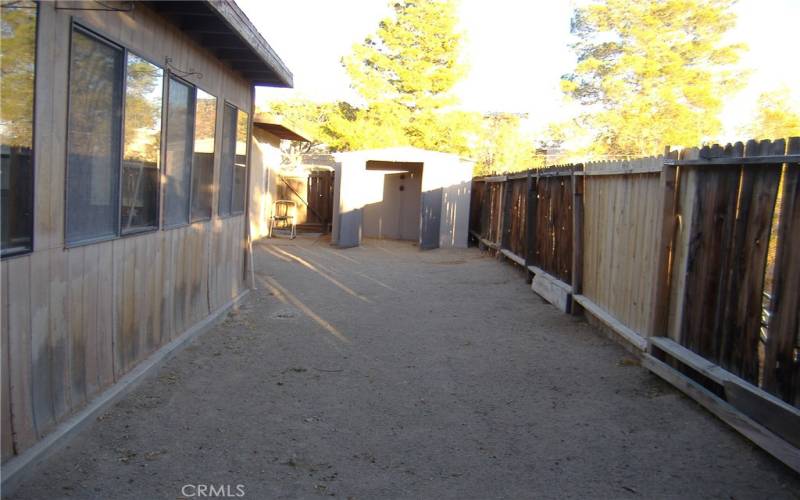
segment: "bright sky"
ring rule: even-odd
[[[529,126],[534,130],[543,127],[549,122],[564,118],[570,111],[563,103],[559,87],[559,77],[573,68],[576,59],[570,48],[570,18],[576,0],[461,0],[459,14],[466,41],[462,54],[471,71],[457,89],[463,107],[469,110],[529,113]],[[257,94],[257,103],[297,96],[318,100],[354,99],[348,78],[339,61],[357,43],[373,32],[381,19],[391,13],[387,0],[296,0],[281,2],[258,0],[237,0],[237,2],[294,74],[295,89],[262,89]],[[732,41],[743,41],[751,47],[741,63],[752,70],[748,87],[729,102],[723,114],[726,140],[742,139],[736,134],[753,111],[755,102],[760,92],[786,85],[800,93],[800,65],[792,61],[800,18],[800,0],[741,0],[735,8],[739,19],[737,26],[730,35]]]

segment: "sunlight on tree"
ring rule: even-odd
[[[758,100],[758,106],[753,123],[747,128],[747,132],[752,139],[776,139],[800,136],[800,101],[796,96],[792,96],[791,89],[785,86],[775,90],[762,93]]]
[[[354,45],[351,53],[341,60],[363,104],[296,101],[272,104],[271,113],[289,118],[317,141],[327,144],[331,150],[338,151],[404,146],[411,146],[469,156],[480,127],[480,114],[455,110],[456,98],[452,89],[465,75],[466,69],[459,60],[462,36],[457,30],[456,2],[452,0],[406,0],[391,3],[395,15],[381,21],[377,30],[360,44]]]
[[[695,145],[716,136],[722,128],[718,117],[724,98],[743,86],[745,76],[733,68],[745,46],[727,43],[723,36],[735,25],[735,15],[731,8],[735,0],[676,0],[633,2],[626,0],[602,0],[576,9],[572,24],[572,32],[579,39],[573,46],[579,57],[574,72],[563,77],[562,88],[565,93],[585,106],[586,111],[580,116],[579,125],[594,131],[594,141],[586,152],[591,155],[634,157],[661,153],[664,145]]]

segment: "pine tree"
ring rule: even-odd
[[[562,89],[589,109],[581,118],[581,125],[595,131],[595,140],[590,153],[609,155],[636,156],[659,153],[665,145],[694,145],[714,137],[722,129],[718,116],[725,96],[738,89],[743,81],[742,74],[732,69],[745,46],[726,42],[723,37],[735,24],[735,14],[730,10],[735,0],[646,0],[635,2],[627,0],[604,0],[576,9],[571,30],[578,40],[573,47],[578,55],[578,63],[573,73],[562,79]]]

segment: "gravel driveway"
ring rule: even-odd
[[[121,499],[198,498],[201,491],[255,499],[336,497],[345,499],[640,498],[799,498],[800,479],[684,396],[641,368],[634,358],[583,321],[561,313],[531,293],[519,271],[473,249],[420,252],[409,243],[366,240],[364,247],[338,251],[319,238],[259,241],[255,246],[258,290],[252,292],[240,310],[197,339],[79,435],[68,448],[51,457],[34,477],[21,485],[13,499],[86,498]]]

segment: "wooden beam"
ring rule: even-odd
[[[679,188],[678,168],[665,163],[662,169],[660,180],[660,189],[662,193],[661,208],[659,217],[661,226],[656,254],[656,273],[653,278],[652,299],[653,309],[649,331],[652,336],[667,336],[669,308],[671,261],[673,254],[676,218],[676,199]],[[667,156],[672,154],[667,147]]]
[[[572,235],[573,239],[572,244],[572,286],[573,294],[577,295],[582,293],[583,268],[583,218],[584,220],[583,205],[584,177],[573,175],[572,182],[572,223],[573,227]],[[580,308],[573,305],[572,314],[579,314]],[[580,165],[575,168],[582,169]]]
[[[800,163],[800,154],[791,154],[787,155],[769,155],[750,157],[727,157],[685,160],[665,160],[665,164],[672,166],[711,166],[718,165],[722,166],[737,165],[771,164],[790,163]]]
[[[693,399],[744,436],[795,471],[800,473],[800,450],[779,437],[700,385],[649,354],[644,354],[642,360],[643,366],[671,384]]]
[[[525,260],[521,257],[515,254],[509,249],[501,249],[500,252],[509,259],[521,266],[525,268]]]
[[[647,348],[647,340],[641,335],[623,324],[609,313],[593,302],[587,297],[576,293],[572,298],[574,302],[579,304],[582,308],[600,321],[630,344],[644,352]]]
[[[563,312],[569,313],[571,309],[572,295],[572,289],[570,285],[564,282],[535,266],[528,266],[528,269],[534,273],[534,277],[531,284],[531,289],[540,296]]]
[[[510,248],[510,234],[512,210],[512,184],[510,181],[506,181],[503,185],[501,211],[501,223],[499,229],[499,243],[501,248]]]
[[[706,359],[668,338],[650,338],[650,344],[671,357],[724,388],[727,400],[745,414],[757,421],[796,446],[800,447],[800,409],[794,407]]]

